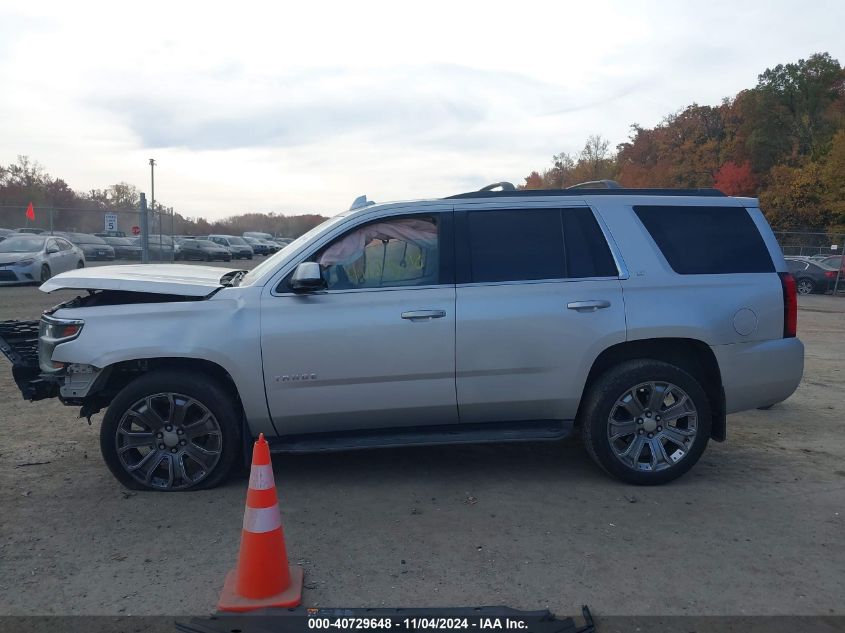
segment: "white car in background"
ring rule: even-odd
[[[85,267],[85,256],[81,249],[62,237],[37,234],[17,234],[6,238],[0,244],[0,285],[48,281],[55,274]]]

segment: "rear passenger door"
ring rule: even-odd
[[[566,208],[486,208],[470,205],[456,208],[456,379],[459,414],[461,423],[574,418],[589,369],[601,350],[625,340],[625,318],[619,270],[600,225],[589,206],[571,204]]]

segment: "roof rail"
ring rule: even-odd
[[[511,183],[506,181],[501,181],[503,182],[494,183],[481,188],[478,192],[483,192],[492,191],[498,188],[502,191],[515,191],[516,187]]]
[[[464,193],[448,196],[443,199],[498,198],[540,197],[544,196],[553,197],[608,196],[646,196],[709,197],[727,197],[724,193],[716,189],[709,188],[703,189],[693,189],[627,188],[622,187],[618,188],[578,188],[556,189],[506,190],[499,191],[485,190]]]
[[[580,183],[567,187],[567,189],[595,189],[599,188],[612,189],[619,189],[623,188],[616,180],[602,179],[601,180],[589,181]]]

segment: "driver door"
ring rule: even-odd
[[[455,380],[455,294],[450,211],[418,215],[400,215],[360,223],[301,260],[320,262],[327,290],[299,295],[290,290],[289,276],[272,291],[263,293],[261,312],[263,367],[268,406],[279,435],[449,424],[458,422]]]

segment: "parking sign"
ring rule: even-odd
[[[117,231],[118,222],[117,221],[117,214],[105,214],[105,220],[104,224],[105,226],[104,230],[107,232],[112,231]]]

